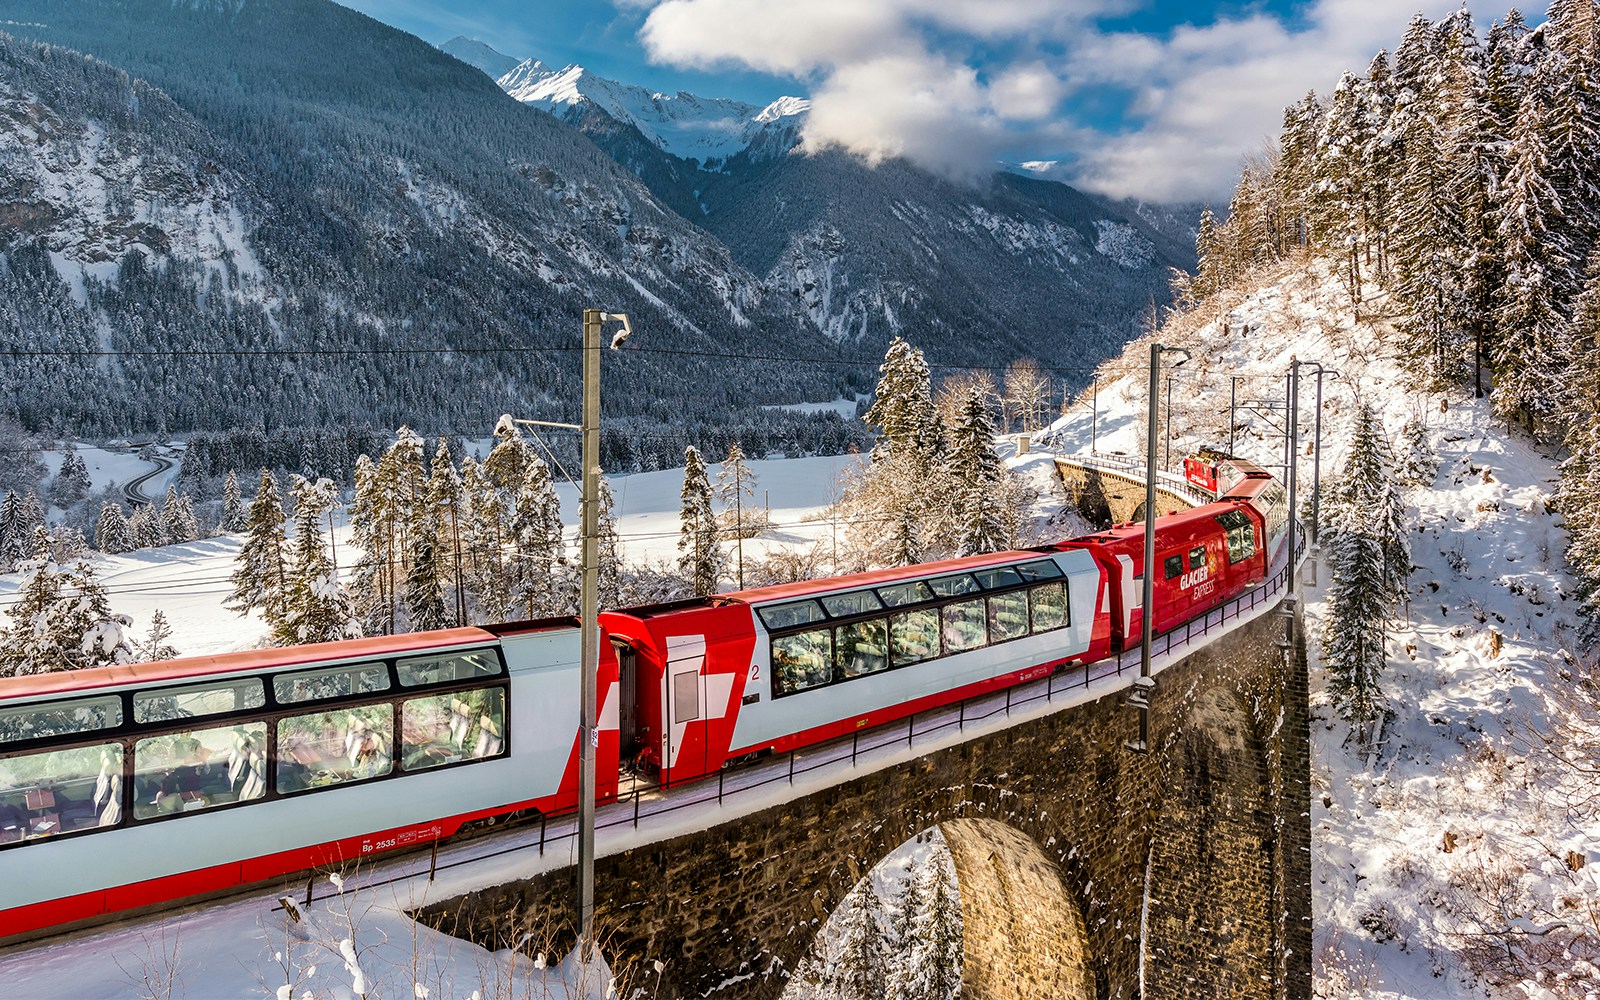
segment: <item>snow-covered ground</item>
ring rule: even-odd
[[[1394,715],[1372,752],[1363,749],[1330,705],[1319,645],[1329,577],[1313,561],[1304,574],[1313,699],[1313,883],[1318,996],[1421,1000],[1477,996],[1515,998],[1596,997],[1597,971],[1580,955],[1555,943],[1538,969],[1484,960],[1565,923],[1600,935],[1599,817],[1574,808],[1520,734],[1547,732],[1544,697],[1572,680],[1561,673],[1579,653],[1577,611],[1560,518],[1546,507],[1557,474],[1551,457],[1491,418],[1486,399],[1412,392],[1405,383],[1387,323],[1358,323],[1337,279],[1315,271],[1277,275],[1273,283],[1169,324],[1160,340],[1194,354],[1174,375],[1171,422],[1174,460],[1194,446],[1227,446],[1230,376],[1241,375],[1239,453],[1263,464],[1283,463],[1283,413],[1257,404],[1282,401],[1289,361],[1319,361],[1340,376],[1323,380],[1323,483],[1339,475],[1358,402],[1373,404],[1398,450],[1402,425],[1422,420],[1439,465],[1436,480],[1411,496],[1412,596],[1393,630],[1383,687]],[[1148,342],[1141,340],[1103,370],[1098,393],[1098,449],[1143,459]],[[1045,436],[1061,451],[1089,450],[1092,414],[1087,396]],[[1302,497],[1311,489],[1314,379],[1302,370],[1300,475]],[[1576,873],[1565,862],[1569,851],[1594,862]]]

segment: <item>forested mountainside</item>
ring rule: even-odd
[[[1034,356],[1059,365],[1114,353],[1137,329],[1138,317],[1151,301],[1168,302],[1170,268],[1192,270],[1195,210],[1165,213],[1085,194],[1064,185],[998,172],[976,183],[945,180],[901,159],[873,166],[839,150],[808,156],[799,150],[806,102],[785,97],[764,108],[749,106],[746,128],[731,130],[739,104],[680,93],[669,97],[594,76],[577,66],[556,70],[529,59],[498,80],[511,95],[573,123],[642,181],[666,204],[719,237],[732,256],[776,294],[786,295],[832,340],[881,352],[892,335],[910,336],[938,362],[983,366],[1000,357]],[[446,46],[491,74],[505,56],[457,39]],[[682,140],[703,132],[728,137],[720,143]],[[701,128],[685,127],[699,114]]]
[[[182,4],[158,0],[21,0],[8,6],[12,29],[96,56],[0,39],[0,347],[26,354],[0,371],[0,395],[26,423],[87,434],[294,423],[425,426],[481,434],[500,412],[570,417],[577,386],[579,315],[586,306],[632,313],[639,349],[608,358],[607,402],[618,432],[708,421],[731,427],[827,422],[755,409],[756,404],[825,398],[868,386],[874,369],[731,361],[726,355],[838,356],[788,299],[771,294],[714,239],[675,215],[575,129],[513,103],[483,75],[420,41],[325,0]]]

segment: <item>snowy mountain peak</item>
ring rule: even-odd
[[[457,36],[439,46],[440,50],[480,70],[492,78],[498,79],[518,66],[518,59],[499,52],[484,42],[462,36]]]
[[[729,99],[705,98],[683,91],[670,95],[596,76],[577,64],[554,70],[531,58],[498,78],[498,84],[514,99],[564,117],[572,117],[586,101],[622,124],[631,125],[664,152],[679,158],[696,160],[708,169],[753,146],[763,152],[782,151],[793,145],[798,127],[802,125],[811,103],[803,98],[784,96],[763,107]],[[775,137],[774,130],[786,133]]]
[[[802,116],[808,114],[811,104],[809,100],[790,96],[785,96],[779,98],[768,105],[756,116],[755,120],[761,122],[773,122],[786,117]]]

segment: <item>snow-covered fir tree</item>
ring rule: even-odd
[[[246,509],[243,501],[237,472],[230,469],[225,480],[221,513],[220,530],[229,533],[243,531],[248,521]]]
[[[455,467],[447,440],[441,435],[430,465],[427,487],[427,503],[434,525],[439,567],[438,574],[445,591],[444,598],[449,610],[449,620],[455,624],[464,624],[466,617],[463,535],[463,528],[468,519],[462,480]]]
[[[437,557],[438,552],[430,524],[416,535],[413,545],[406,585],[406,604],[410,611],[410,625],[414,632],[446,628],[453,624],[453,618],[445,603],[444,589]]]
[[[179,544],[194,540],[199,537],[200,529],[191,502],[188,497],[177,490],[176,485],[169,485],[159,516],[159,521],[162,544]]]
[[[101,551],[108,554],[118,554],[130,551],[135,547],[132,539],[128,522],[119,504],[111,501],[107,501],[102,504],[99,516],[96,521],[95,534],[96,547]]]
[[[872,463],[847,480],[838,510],[849,525],[848,540],[863,564],[908,565],[931,555],[928,540],[938,536],[943,505],[934,502],[943,492],[948,446],[945,424],[932,400],[928,366],[920,351],[896,337],[886,352],[874,401],[862,419],[878,429],[879,437],[872,453]]]
[[[178,658],[180,651],[169,642],[173,632],[162,610],[158,609],[153,613],[149,629],[143,638],[132,645],[133,658],[135,662],[152,662]]]
[[[737,440],[729,444],[728,451],[719,468],[714,489],[716,499],[722,508],[722,522],[732,537],[750,537],[760,529],[760,521],[755,510],[756,479],[748,467],[745,453]]]
[[[818,994],[840,1000],[882,1000],[887,982],[887,964],[884,952],[884,935],[876,917],[882,903],[869,879],[863,879],[846,895],[834,917],[837,933],[824,949],[817,974]]]
[[[602,478],[600,482],[597,518],[599,563],[597,585],[599,605],[604,608],[623,606],[623,557],[620,538],[616,524],[614,496],[608,481]]]
[[[269,470],[263,469],[257,493],[249,508],[245,540],[236,558],[231,580],[232,592],[223,604],[242,615],[259,609],[271,630],[277,632],[285,617],[285,602],[288,590],[288,556],[285,531],[286,519],[275,478]]]
[[[291,479],[294,532],[289,548],[287,583],[283,597],[281,618],[273,629],[273,640],[280,645],[306,644],[360,637],[361,629],[331,559],[323,532],[324,519],[338,502],[338,494],[330,480],[323,479],[313,482],[295,474]]]
[[[537,454],[530,454],[522,465],[523,480],[516,493],[510,529],[514,551],[509,573],[512,595],[521,616],[530,619],[572,613],[576,607],[575,592],[571,592],[572,575],[566,562],[559,502],[549,466]]]
[[[0,504],[0,571],[9,571],[29,555],[33,542],[35,529],[43,526],[42,509],[36,520],[31,514],[31,509],[26,497],[31,495],[8,490]],[[35,502],[31,507],[38,507],[35,497]]]
[[[698,449],[691,445],[685,449],[684,481],[680,494],[681,501],[678,568],[696,596],[706,596],[715,592],[722,568],[722,557],[719,534],[712,504],[713,491],[708,475],[708,468]]]
[[[85,499],[92,484],[85,462],[77,452],[75,446],[68,444],[65,456],[54,481],[53,496],[58,506],[66,507]]]
[[[1370,403],[1360,406],[1347,458],[1330,497],[1327,558],[1332,574],[1323,640],[1331,693],[1341,716],[1363,725],[1375,722],[1386,710],[1379,680],[1387,663],[1386,642],[1394,602],[1402,597],[1410,569],[1403,505],[1395,484],[1387,440]]]
[[[1006,547],[1005,523],[998,502],[1003,480],[1007,474],[994,449],[994,425],[985,399],[977,391],[969,394],[962,410],[961,421],[954,431],[949,461],[949,511],[956,539],[956,555],[971,555],[994,551]]]
[[[1493,356],[1496,373],[1492,399],[1497,415],[1536,431],[1554,416],[1556,397],[1549,389],[1558,382],[1566,361],[1561,349],[1564,322],[1560,287],[1562,274],[1570,267],[1566,248],[1558,237],[1556,224],[1564,211],[1550,178],[1550,165],[1544,138],[1544,121],[1547,110],[1537,92],[1529,92],[1520,105],[1511,144],[1508,171],[1501,188],[1499,237],[1505,270],[1505,291],[1496,319],[1501,336]]]
[[[953,865],[947,848],[940,840],[925,859],[913,869],[911,878],[916,884],[911,896],[916,908],[909,916],[905,937],[900,941],[895,960],[898,974],[892,980],[896,987],[895,1000],[955,1000],[961,995],[963,935],[959,893],[953,877]]]
[[[11,607],[6,612],[7,623],[0,631],[0,676],[36,674],[130,662],[133,655],[126,630],[131,620],[110,610],[109,600],[91,562],[77,557],[69,567],[53,557],[56,552],[73,547],[71,542],[61,542],[42,527],[36,529],[34,544],[37,555],[22,565],[28,575]]]

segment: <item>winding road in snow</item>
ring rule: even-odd
[[[157,456],[153,456],[147,460],[155,463],[155,468],[129,481],[123,488],[124,495],[129,504],[135,507],[147,504],[152,504],[154,500],[143,493],[142,487],[154,477],[161,475],[172,468],[174,463],[167,459]]]

